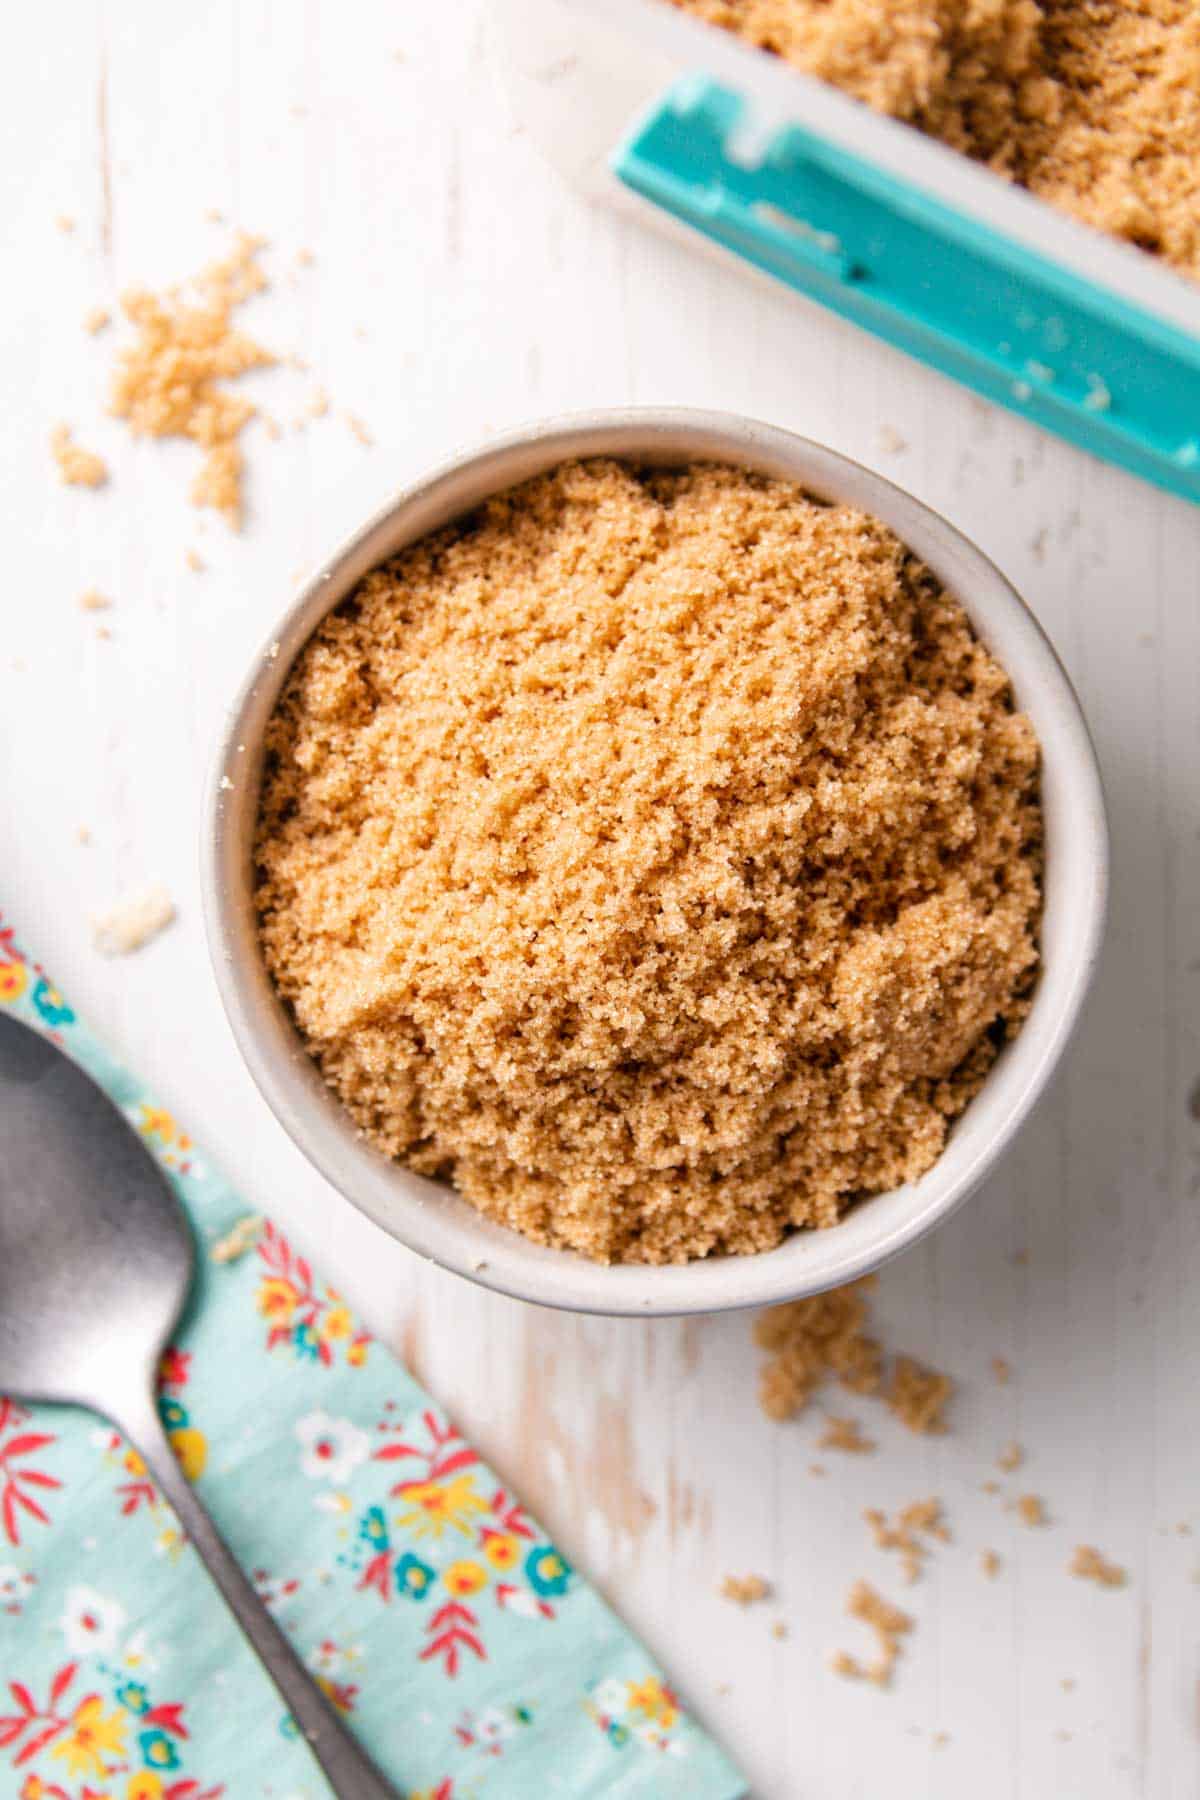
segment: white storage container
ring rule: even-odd
[[[504,0],[501,11],[516,105],[548,156],[587,191],[767,273],[1049,429],[1173,491],[1200,502],[1200,287],[1151,256],[1075,221],[910,127],[883,117],[770,55],[656,0]]]

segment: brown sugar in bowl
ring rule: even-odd
[[[876,475],[822,448],[773,428],[722,416],[657,410],[603,415],[536,426],[456,461],[405,493],[346,544],[305,588],[257,662],[231,716],[214,768],[206,846],[206,908],[218,983],[246,1061],[281,1123],[337,1188],[401,1241],[443,1265],[524,1299],[608,1313],[678,1313],[763,1304],[829,1287],[876,1267],[945,1217],[984,1177],[1043,1089],[1077,1015],[1100,946],[1108,845],[1096,763],[1075,697],[1039,627],[997,570],[947,523]],[[264,737],[291,666],[318,625],[378,564],[494,497],[567,461],[604,457],[651,467],[720,462],[788,481],[825,500],[845,502],[887,525],[962,605],[976,633],[1012,681],[1015,698],[1040,740],[1046,847],[1040,977],[1025,1024],[997,1060],[932,1166],[917,1179],[875,1195],[823,1230],[795,1232],[773,1249],[676,1265],[596,1264],[570,1251],[532,1242],[484,1217],[444,1183],[414,1174],[372,1149],[326,1084],[274,989],[261,952],[255,913],[253,843],[259,804]]]

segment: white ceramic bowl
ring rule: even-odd
[[[1105,908],[1108,850],[1104,805],[1093,747],[1070,681],[1036,621],[998,569],[946,521],[875,473],[792,433],[730,416],[682,410],[645,409],[578,416],[530,426],[455,459],[400,495],[340,547],[293,601],[252,668],[227,721],[215,760],[204,831],[205,901],[211,951],[223,1001],[248,1068],[283,1127],[337,1190],[409,1249],[489,1287],[531,1301],[611,1315],[697,1313],[771,1303],[820,1291],[878,1267],[943,1221],[990,1172],[1047,1085],[1076,1021],[1099,952]],[[1030,1015],[952,1131],[939,1161],[918,1181],[863,1202],[833,1229],[799,1232],[771,1252],[668,1267],[601,1266],[567,1251],[544,1248],[485,1219],[446,1185],[413,1175],[367,1147],[326,1085],[272,988],[258,949],[253,902],[252,844],[260,781],[262,737],[291,663],[317,625],[377,563],[494,495],[569,458],[601,454],[663,464],[719,459],[798,482],[817,495],[851,503],[881,518],[930,566],[964,606],[979,634],[1011,676],[1018,704],[1031,718],[1042,744],[1046,858],[1042,972]]]

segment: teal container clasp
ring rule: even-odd
[[[623,183],[714,240],[904,350],[1061,436],[1193,502],[1200,502],[1200,339],[1098,287],[797,125],[781,126],[752,165],[729,155],[728,141],[747,111],[741,96],[704,77],[689,77],[675,85],[615,151],[611,167]]]

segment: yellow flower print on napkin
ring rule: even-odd
[[[486,1585],[488,1574],[483,1565],[472,1559],[461,1559],[451,1564],[444,1570],[442,1578],[446,1589],[459,1598],[470,1597]]]
[[[119,1761],[125,1757],[126,1716],[120,1709],[105,1715],[103,1702],[99,1696],[92,1695],[81,1702],[72,1717],[69,1734],[52,1748],[52,1756],[66,1763],[71,1777],[88,1776],[106,1776],[110,1771],[104,1759],[107,1755]]]
[[[14,1004],[24,992],[28,982],[27,972],[24,964],[19,962],[0,964],[0,1003]]]
[[[642,1683],[629,1683],[628,1703],[630,1710],[640,1712],[666,1729],[671,1729],[678,1717],[678,1706],[674,1696],[657,1677],[649,1676]]]
[[[164,1791],[161,1777],[154,1770],[143,1770],[130,1777],[124,1800],[161,1800]]]
[[[258,1292],[257,1303],[259,1312],[274,1324],[288,1325],[299,1302],[299,1294],[291,1282],[282,1277],[268,1276],[261,1281]]]
[[[430,1481],[406,1485],[400,1493],[407,1509],[398,1515],[397,1524],[410,1530],[418,1539],[430,1536],[440,1539],[448,1526],[469,1538],[472,1534],[472,1517],[489,1511],[487,1503],[476,1493],[473,1474],[461,1474],[448,1481]]]

